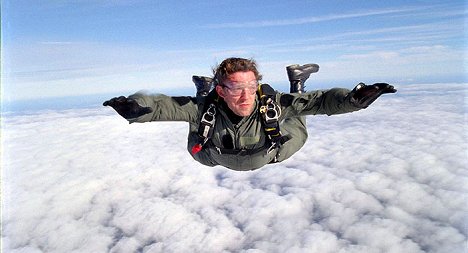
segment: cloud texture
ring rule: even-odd
[[[235,172],[220,167],[210,168],[197,164],[186,151],[187,123],[164,123],[128,124],[109,108],[43,111],[20,115],[4,115],[2,119],[3,219],[3,252],[309,252],[462,252],[466,250],[468,209],[466,204],[468,188],[466,118],[466,84],[441,84],[437,85],[407,85],[398,87],[399,93],[382,97],[368,109],[350,114],[329,117],[319,116],[308,117],[309,138],[304,148],[287,161],[251,172]]]

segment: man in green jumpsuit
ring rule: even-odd
[[[206,78],[204,82],[197,82],[197,97],[172,97],[164,95],[150,95],[139,93],[126,97],[121,96],[104,102],[104,106],[110,106],[131,123],[157,121],[184,121],[189,123],[188,150],[196,161],[208,166],[220,165],[235,170],[255,170],[267,164],[284,161],[300,149],[307,139],[305,116],[319,114],[333,115],[351,112],[366,108],[382,94],[396,92],[393,86],[385,83],[377,83],[369,86],[360,83],[352,90],[337,88],[321,91],[304,92],[304,83],[310,74],[318,70],[318,65],[311,64],[302,66],[294,65],[288,67],[288,74],[291,84],[291,93],[269,92],[269,104],[265,104],[265,97],[259,87],[271,87],[258,84],[262,78],[253,59],[227,58],[215,69],[213,79]],[[268,127],[268,119],[277,118],[273,121],[276,127]],[[266,133],[274,128],[274,134]],[[213,83],[214,89],[209,92]]]

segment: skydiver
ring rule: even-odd
[[[306,115],[324,114],[331,115],[353,112],[366,108],[382,94],[397,92],[394,87],[386,83],[376,83],[372,85],[359,84],[352,90],[337,88],[305,92],[304,84],[311,74],[317,72],[319,68],[318,64],[292,65],[286,67],[290,84],[290,93],[277,92],[269,85],[260,83],[262,76],[258,71],[255,59],[227,58],[215,68],[213,78],[196,76],[192,79],[198,89],[195,97],[181,96],[152,95],[137,93],[126,97],[122,96],[113,98],[103,103],[104,106],[110,106],[131,123],[140,123],[154,121],[184,121],[189,123],[188,151],[196,161],[208,166],[220,165],[235,170],[255,170],[267,164],[281,162],[289,158],[301,148],[307,139]]]

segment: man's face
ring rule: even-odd
[[[237,72],[230,74],[225,82],[221,84],[217,85],[216,89],[220,97],[222,97],[228,106],[236,115],[244,117],[249,115],[253,112],[255,104],[256,92],[258,85],[255,74],[251,70],[246,72]]]

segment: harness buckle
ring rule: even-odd
[[[260,111],[264,116],[266,123],[270,123],[277,122],[281,113],[281,109],[276,103],[275,104],[271,98],[268,98],[266,105],[263,105],[260,110]]]
[[[208,109],[203,115],[201,121],[201,123],[211,126],[214,125],[215,121],[215,117],[216,111],[214,104],[210,104],[209,108]]]
[[[213,127],[215,123],[216,117],[215,119],[216,112],[215,105],[211,103],[208,109],[202,116],[199,130],[199,134],[205,138],[209,138],[210,132],[214,131],[212,130]]]

